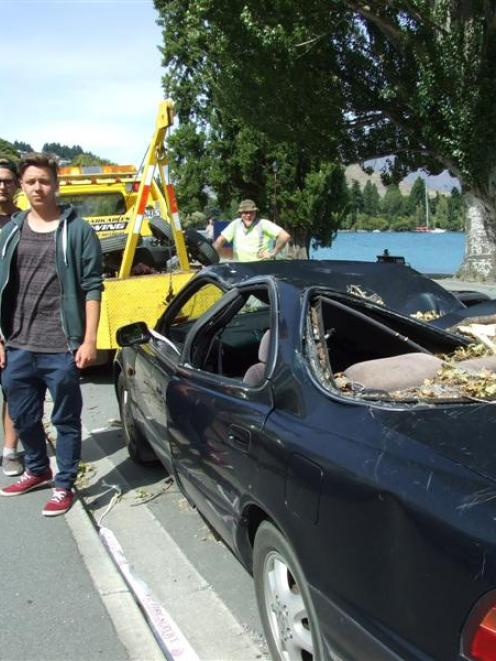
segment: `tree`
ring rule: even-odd
[[[206,225],[207,221],[207,217],[202,211],[196,211],[192,213],[184,216],[184,226],[187,228],[200,229],[204,229]]]
[[[220,34],[205,12],[215,8],[213,2],[197,3],[175,0],[155,0],[164,32],[163,56],[166,67],[164,85],[165,93],[175,99],[180,126],[169,140],[171,159],[175,175],[180,206],[183,211],[191,213],[204,207],[211,192],[215,193],[220,208],[228,209],[233,201],[246,197],[255,199],[260,208],[291,232],[300,254],[306,253],[312,238],[326,244],[332,240],[333,234],[343,220],[348,202],[344,173],[327,158],[330,149],[320,150],[299,140],[297,131],[279,131],[276,136],[264,130],[254,117],[250,124],[244,121],[244,110],[232,112],[221,100],[224,86],[227,90],[232,82],[229,67],[224,70],[222,44],[215,38]],[[319,110],[312,112],[302,106],[301,119],[322,124]],[[322,144],[329,144],[334,131],[325,129],[326,140]],[[268,102],[264,108],[264,114],[272,111]],[[329,106],[329,118],[334,113]]]
[[[208,193],[206,187],[207,181],[203,172],[206,158],[205,149],[206,138],[204,133],[196,130],[194,125],[190,123],[184,123],[169,137],[169,149],[170,157],[173,167],[178,200],[181,213],[187,216],[195,211],[201,211],[208,202]]]
[[[77,145],[69,146],[54,142],[55,143],[45,143],[42,148],[42,152],[52,153],[63,159],[66,159],[71,161],[84,153],[84,151],[81,146]]]
[[[448,199],[445,195],[440,196],[437,204],[436,209],[433,215],[433,221],[432,225],[444,229],[449,229],[449,204]]]
[[[13,145],[17,151],[24,152],[32,152],[34,151],[31,145],[28,143],[17,140],[13,142]]]
[[[392,184],[387,187],[385,195],[382,201],[382,209],[385,215],[390,218],[404,215],[405,209],[405,200],[399,188],[396,184]]]
[[[16,161],[20,160],[19,159],[19,155],[13,144],[5,140],[0,139],[0,158]]]
[[[358,181],[353,179],[349,194],[349,202],[350,214],[352,225],[356,224],[357,217],[359,213],[363,211],[364,204],[362,192]]]
[[[425,204],[426,188],[424,180],[420,177],[417,177],[410,191],[406,205],[406,209],[409,214],[415,214],[419,205],[423,210],[424,215],[425,213]],[[419,224],[425,224],[424,222]]]
[[[308,257],[310,242],[313,237],[317,246],[331,244],[337,230],[340,226],[348,209],[348,189],[343,168],[334,164],[325,164],[320,169],[311,171],[306,174],[304,186],[294,191],[294,209],[298,222],[295,223],[297,244],[305,246],[305,251],[294,256]]]
[[[107,159],[101,158],[90,152],[83,152],[72,158],[71,163],[72,165],[87,166],[109,164],[113,163]]]
[[[368,180],[364,186],[363,195],[363,213],[369,216],[376,216],[379,210],[380,206],[380,197],[376,185],[369,180]]]
[[[447,167],[461,181],[467,206],[467,250],[461,275],[480,279],[496,277],[496,104],[493,97],[496,84],[496,5],[488,0],[396,0],[390,3],[377,0],[337,0],[333,3],[307,0],[304,8],[295,0],[203,0],[199,3],[155,0],[164,19],[185,20],[191,35],[189,60],[179,72],[187,82],[200,75],[209,104],[273,136],[311,149],[314,156],[330,161],[339,154],[348,162],[384,155],[396,155],[388,168],[393,184],[398,177],[421,166],[433,174]],[[180,60],[167,59],[173,70]],[[188,90],[196,97],[197,87]]]
[[[459,231],[464,229],[463,204],[462,196],[459,190],[454,186],[451,191],[451,195],[448,200],[448,227],[450,230]]]

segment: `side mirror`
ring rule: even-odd
[[[150,339],[151,335],[147,325],[145,322],[140,321],[120,327],[116,333],[116,340],[120,347],[131,346],[147,343]]]

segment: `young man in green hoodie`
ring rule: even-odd
[[[6,159],[0,159],[0,231],[11,219],[12,215],[20,210],[15,203],[15,196],[18,189],[18,174],[17,167],[15,163]],[[2,454],[2,469],[5,475],[10,476],[16,476],[22,474],[24,469],[22,459],[17,450],[18,446],[18,437],[12,420],[8,412],[8,408],[4,392],[3,394],[2,417],[4,437],[4,442]]]
[[[52,483],[52,476],[47,454],[46,439],[42,424],[43,406],[46,390],[50,391],[53,401],[52,421],[57,430],[56,458],[58,467],[53,494],[41,512],[47,517],[65,513],[72,505],[73,495],[72,487],[76,478],[81,452],[81,420],[82,400],[79,382],[79,370],[91,364],[96,359],[96,341],[102,286],[102,261],[99,240],[90,226],[80,218],[72,207],[59,207],[57,200],[57,163],[47,154],[29,154],[20,163],[19,170],[21,187],[31,205],[28,211],[15,214],[0,234],[0,312],[2,385],[7,394],[10,414],[24,445],[26,470],[17,482],[0,490],[0,496],[15,496]]]

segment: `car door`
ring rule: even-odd
[[[155,446],[158,440],[157,433],[157,416],[159,404],[157,396],[157,386],[155,364],[160,354],[161,347],[158,341],[152,337],[148,343],[137,346],[134,365],[133,384],[134,404],[138,423],[147,439]]]
[[[212,307],[225,294],[220,286],[207,280],[203,281],[199,280],[194,286],[190,287],[176,298],[174,302],[158,322],[151,339],[138,354],[136,362],[136,370],[139,375],[141,393],[142,407],[146,414],[146,421],[149,433],[148,438],[158,453],[170,455],[167,437],[167,421],[166,392],[171,377],[175,372],[181,356],[187,334],[198,318]]]
[[[173,459],[180,484],[211,523],[228,542],[234,544],[234,534],[244,501],[251,491],[257,468],[257,453],[265,421],[273,407],[273,394],[271,382],[268,378],[274,357],[277,333],[273,332],[272,345],[265,376],[259,384],[250,386],[243,382],[243,375],[227,376],[196,367],[198,356],[191,362],[181,362],[169,383],[167,393],[168,429]],[[188,339],[192,351],[187,357],[191,358],[196,347],[207,339],[228,331],[235,340],[239,340],[243,320],[232,293],[226,297],[226,318],[222,319],[222,312],[191,331],[193,336]],[[269,309],[245,321],[245,336],[250,351],[252,333],[258,345],[268,325],[274,324],[277,316],[272,299]],[[245,348],[241,344],[237,347],[244,359]],[[246,301],[247,292],[241,294]]]

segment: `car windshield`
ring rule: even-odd
[[[72,204],[77,210],[79,215],[84,218],[90,218],[102,216],[122,215],[126,213],[126,205],[124,197],[120,192],[110,192],[109,193],[79,194],[60,194],[60,201],[64,204]]]

